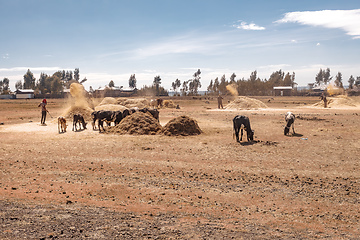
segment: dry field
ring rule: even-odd
[[[0,100],[0,148],[0,239],[210,239],[360,239],[360,98],[353,98],[359,106],[335,106],[327,109],[311,106],[320,100],[316,97],[257,97],[269,107],[256,110],[218,110],[215,99],[184,99],[172,98],[175,104],[179,104],[180,109],[170,108],[160,109],[160,122],[162,126],[175,117],[186,115],[196,120],[203,133],[196,136],[181,137],[158,135],[135,135],[102,134],[91,129],[90,123],[87,130],[75,132],[71,131],[72,123],[69,119],[67,133],[58,134],[56,117],[62,115],[68,104],[66,99],[48,99],[48,109],[53,118],[48,115],[46,127],[40,125],[40,110],[37,106],[40,100]],[[239,114],[248,116],[255,131],[255,141],[238,143],[233,138],[232,119]],[[295,135],[283,136],[284,114],[288,111],[295,112]]]

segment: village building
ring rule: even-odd
[[[275,97],[276,96],[291,96],[292,94],[292,90],[294,89],[290,86],[276,86],[278,87],[273,87]]]
[[[15,98],[18,99],[30,99],[35,97],[34,90],[32,89],[17,89],[15,92]]]

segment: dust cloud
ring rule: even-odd
[[[232,95],[233,96],[237,96],[239,95],[237,90],[235,84],[230,84],[226,86],[226,88]]]
[[[64,111],[63,116],[66,118],[72,118],[74,114],[79,114],[83,115],[85,119],[90,119],[91,114],[93,110],[93,105],[92,100],[88,97],[83,85],[82,85],[78,83],[72,83],[70,86],[70,91],[69,104],[70,106]]]

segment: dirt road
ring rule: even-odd
[[[71,238],[92,239],[288,239],[315,239],[319,238],[340,239],[360,239],[360,158],[360,108],[335,108],[325,109],[308,107],[318,99],[300,98],[258,98],[268,105],[268,109],[250,110],[217,110],[216,100],[193,99],[189,100],[172,99],[181,109],[160,109],[160,122],[163,126],[172,118],[183,115],[196,119],[203,133],[197,136],[183,137],[171,137],[162,135],[144,136],[101,134],[91,129],[75,132],[71,131],[71,121],[66,133],[58,134],[56,119],[48,118],[46,126],[40,126],[40,110],[34,107],[36,100],[25,102],[1,101],[0,132],[0,238],[5,239],[33,238],[38,239],[67,239]],[[232,118],[239,114],[248,116],[255,131],[255,142],[238,144],[233,138]],[[295,112],[295,135],[283,136],[284,114],[288,111]],[[62,114],[65,102],[61,100],[49,100],[48,109],[54,117]]]

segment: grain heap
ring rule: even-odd
[[[360,106],[360,103],[359,103],[352,99],[344,95],[338,95],[340,96],[333,97],[329,97],[327,98],[328,104],[326,105],[330,108],[341,108],[356,107]],[[320,108],[324,108],[324,103],[322,100],[312,105],[311,107]]]
[[[256,109],[267,108],[267,105],[262,102],[261,101],[256,99],[250,98],[243,96],[238,96],[235,100],[231,102],[227,105],[224,107],[227,109],[237,109],[235,110],[242,109],[248,109],[246,110],[252,109]]]
[[[89,99],[86,95],[86,92],[82,84],[76,83],[72,83],[70,86],[70,93],[72,98],[68,100],[70,100],[70,107],[66,109],[64,113],[61,115],[68,119],[72,119],[74,114],[81,114],[87,120],[91,119],[91,114],[93,110],[90,106],[91,104]]]
[[[172,100],[164,100],[163,102],[163,106],[166,108],[176,108],[176,106]]]
[[[180,136],[198,135],[202,132],[197,123],[195,120],[190,118],[186,116],[181,116],[171,120],[164,126],[163,130],[163,134],[169,136],[175,136],[182,135]]]
[[[150,113],[136,112],[124,118],[118,125],[114,126],[108,127],[105,132],[108,133],[128,134],[139,135],[154,135],[160,133],[162,129],[162,127],[159,123]]]
[[[149,107],[149,101],[145,99],[141,98],[136,99],[116,98],[110,97],[106,97],[101,101],[99,105],[95,107],[95,110],[120,111],[131,108],[135,108],[136,107],[140,109],[142,108]]]

